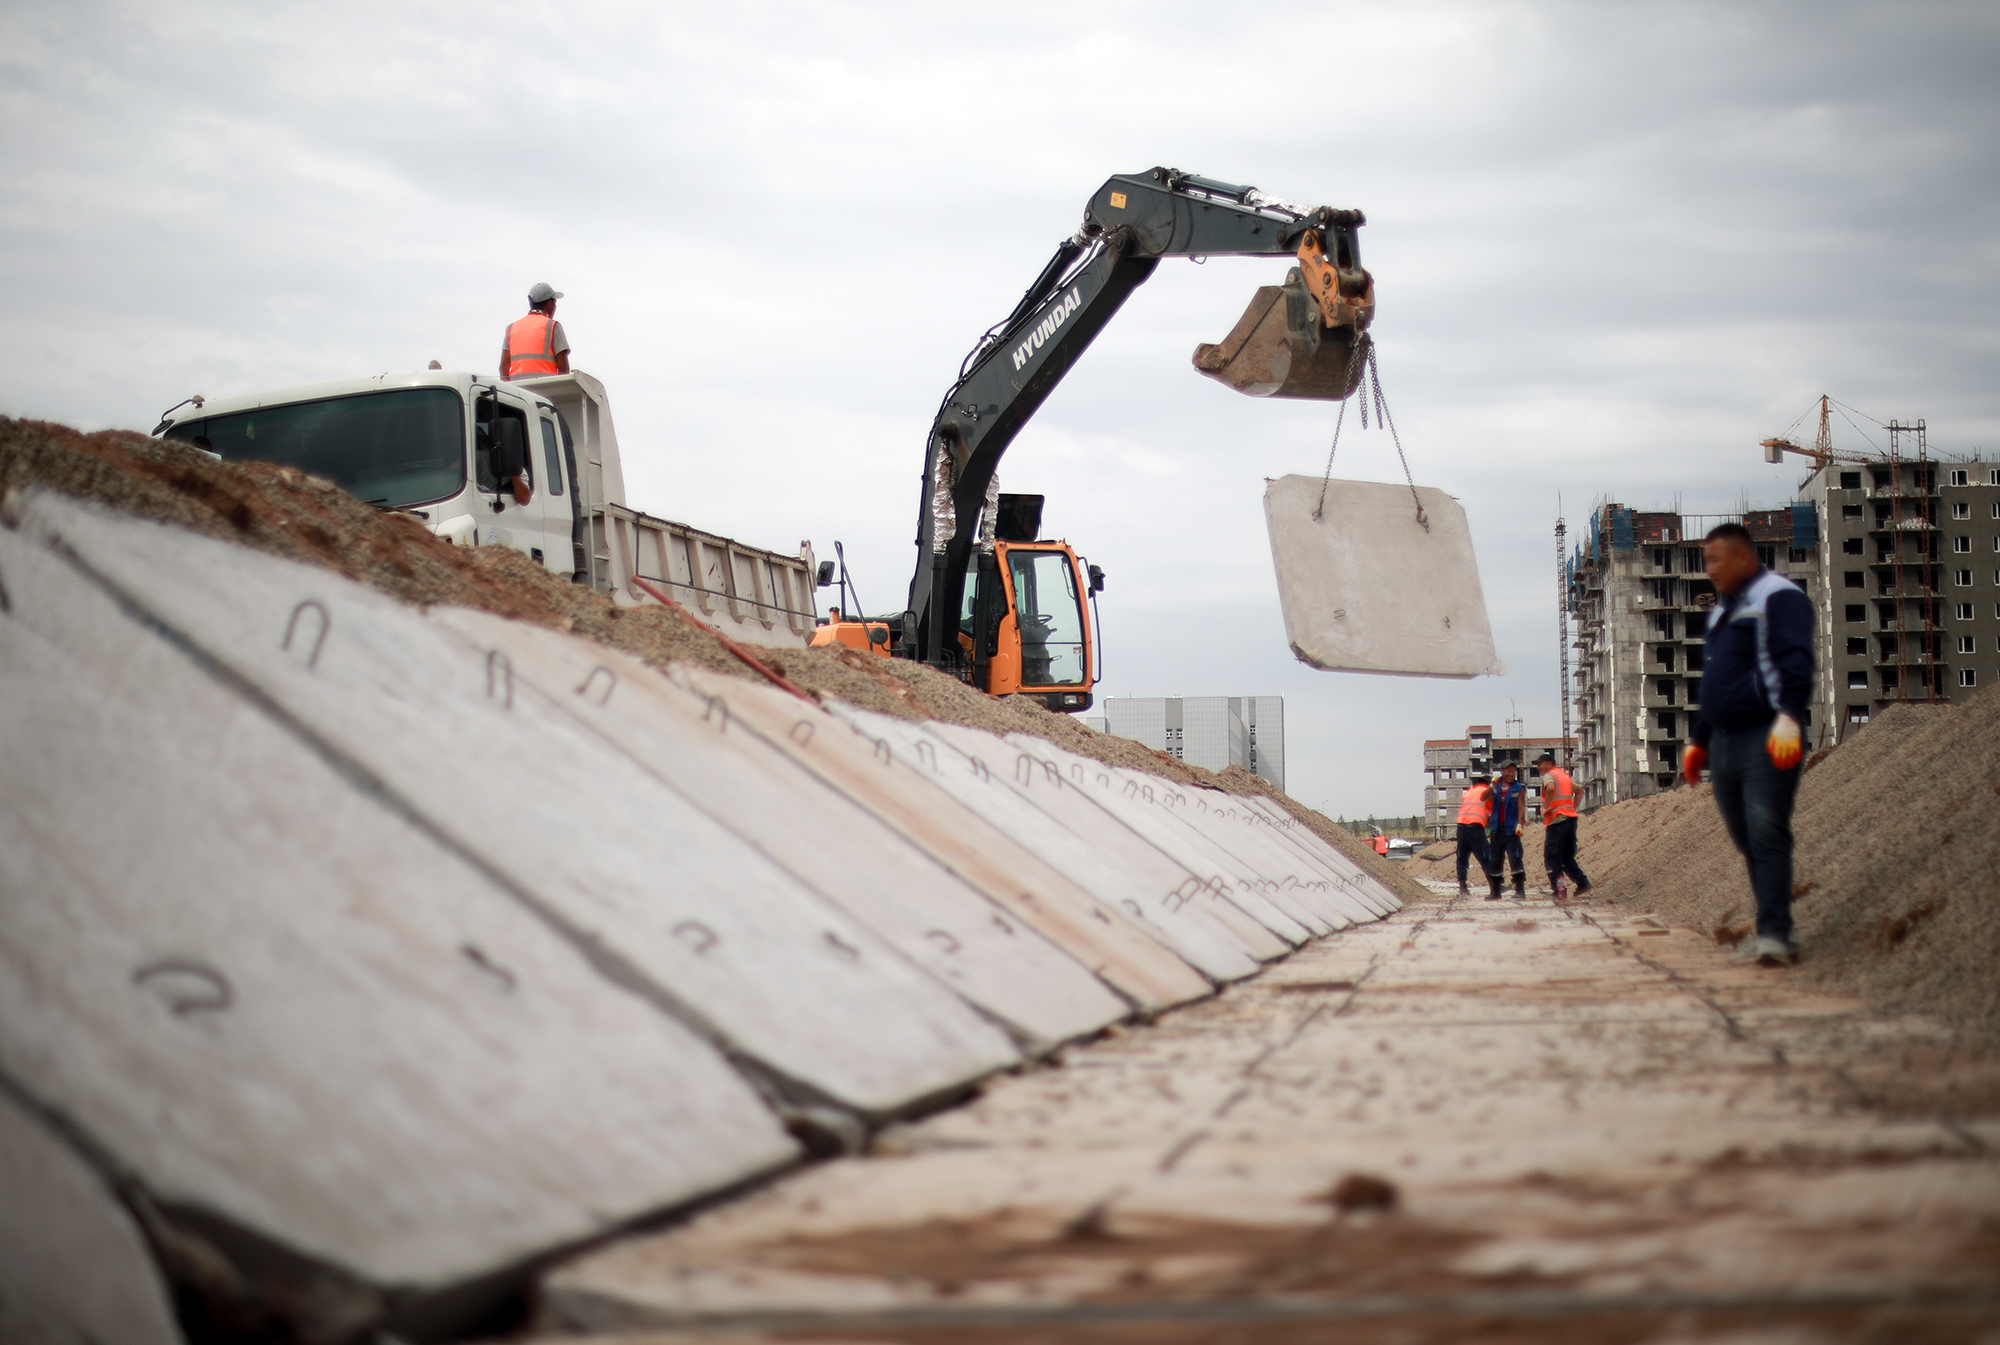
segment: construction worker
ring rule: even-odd
[[[1544,863],[1556,901],[1565,900],[1563,881],[1565,875],[1574,880],[1578,897],[1591,890],[1591,884],[1577,862],[1577,814],[1574,783],[1570,773],[1556,765],[1554,754],[1545,750],[1537,759],[1536,766],[1542,782],[1543,813],[1545,826]]]
[[[1390,848],[1388,840],[1379,827],[1373,829],[1371,844],[1376,853],[1381,856],[1386,856]]]
[[[1696,692],[1697,718],[1681,766],[1688,783],[1699,784],[1705,766],[1710,768],[1716,802],[1732,841],[1745,857],[1756,905],[1756,935],[1739,946],[1734,958],[1781,966],[1796,961],[1797,951],[1790,906],[1793,878],[1792,812],[1802,767],[1802,731],[1814,686],[1814,614],[1808,597],[1790,580],[1765,569],[1758,560],[1752,535],[1739,523],[1727,523],[1710,530],[1704,541],[1705,569],[1719,596],[1705,633],[1705,670]]]
[[[505,334],[500,362],[500,375],[503,380],[570,372],[569,345],[562,327],[554,318],[556,303],[563,295],[545,282],[537,282],[528,293],[529,313],[509,326]]]
[[[1498,900],[1501,894],[1501,879],[1492,872],[1487,841],[1493,802],[1490,774],[1476,774],[1462,792],[1457,821],[1457,868],[1459,896],[1469,896],[1468,875],[1468,857],[1476,856],[1489,884],[1488,900]]]
[[[1500,779],[1494,786],[1493,810],[1489,841],[1493,875],[1496,880],[1500,878],[1504,862],[1511,867],[1515,899],[1524,901],[1526,894],[1522,835],[1524,818],[1525,786],[1519,779],[1514,762],[1502,763]]]

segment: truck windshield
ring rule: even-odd
[[[459,393],[448,387],[391,390],[181,421],[165,437],[192,443],[231,461],[255,461],[284,465],[330,480],[362,501],[393,508],[439,500],[458,492],[464,480],[463,408]]]
[[[1025,686],[1081,685],[1085,681],[1083,617],[1074,570],[1065,552],[1011,549],[1008,554],[1022,648],[1021,682]]]

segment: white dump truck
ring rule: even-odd
[[[489,375],[433,369],[285,388],[221,399],[194,398],[169,412],[154,432],[228,459],[283,464],[332,481],[366,503],[415,516],[439,536],[459,545],[503,545],[524,552],[549,570],[594,587],[626,606],[655,601],[650,584],[734,638],[767,645],[804,646],[813,634],[819,573],[809,540],[794,555],[772,552],[628,508],[617,438],[603,383],[582,371],[502,382]]]

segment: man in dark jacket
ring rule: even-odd
[[[1522,834],[1525,788],[1513,762],[1502,763],[1500,777],[1493,787],[1494,803],[1490,832],[1489,849],[1492,877],[1499,878],[1504,862],[1511,868],[1514,899],[1524,900],[1526,896],[1524,858]]]
[[[1704,765],[1710,769],[1716,801],[1732,840],[1746,859],[1756,906],[1756,934],[1739,948],[1736,958],[1778,966],[1797,960],[1790,905],[1793,876],[1792,814],[1803,754],[1802,731],[1814,683],[1813,610],[1798,586],[1759,565],[1751,533],[1740,524],[1728,523],[1711,530],[1705,539],[1705,568],[1719,595],[1708,625],[1696,724],[1683,755],[1683,776],[1692,784],[1699,783]]]

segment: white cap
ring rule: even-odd
[[[528,299],[531,305],[536,305],[550,300],[564,297],[562,293],[554,290],[547,282],[536,282],[528,292]]]

